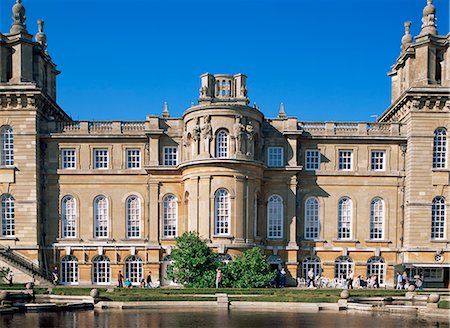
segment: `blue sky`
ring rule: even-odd
[[[267,118],[277,116],[280,102],[284,102],[287,114],[296,116],[302,121],[372,121],[372,115],[381,114],[390,104],[390,80],[386,74],[400,53],[400,41],[404,32],[403,21],[412,20],[412,34],[417,36],[420,31],[422,12],[427,0],[229,0],[225,1],[211,0],[179,1],[167,0],[23,0],[26,11],[28,30],[32,35],[37,32],[36,19],[44,19],[50,54],[62,72],[58,79],[58,101],[61,107],[76,120],[143,120],[147,114],[161,114],[164,101],[168,102],[171,116],[180,116],[198,96],[199,76],[204,72],[233,74],[242,73],[248,76],[248,86],[251,103],[256,102]],[[449,30],[449,0],[436,0],[439,33],[444,36]],[[10,31],[12,0],[0,0],[0,26],[3,33]]]

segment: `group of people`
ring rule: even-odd
[[[307,274],[305,287],[310,288],[345,288],[349,289],[364,288],[380,288],[379,279],[378,275],[373,275],[364,277],[361,275],[359,275],[355,278],[352,270],[349,270],[347,274],[342,275],[338,278],[333,279],[332,281],[319,275],[315,275],[314,271],[311,267]]]
[[[272,287],[275,288],[284,288],[286,283],[286,275],[287,275],[286,271],[284,267],[282,267],[281,270],[277,270],[277,274],[272,282]]]
[[[159,281],[152,282],[151,274],[150,270],[146,278],[147,279],[141,279],[139,287],[142,288],[158,288],[160,285]],[[133,288],[132,282],[130,278],[128,276],[125,280],[121,271],[119,271],[117,276],[118,286],[120,288]]]
[[[397,274],[397,278],[396,289],[408,289],[410,285],[414,285],[417,289],[422,289],[423,287],[423,278],[419,276],[414,276],[415,281],[411,282],[405,270],[401,275],[398,271]]]

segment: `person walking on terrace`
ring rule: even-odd
[[[13,272],[10,268],[7,275],[7,279],[9,283],[9,286],[12,286],[13,284],[14,273]]]
[[[222,273],[220,269],[217,269],[216,273],[216,277],[215,284],[217,289],[220,288],[221,288],[222,284]]]
[[[123,288],[123,280],[124,276],[123,276],[121,271],[119,271],[117,276],[118,286],[119,288]]]
[[[308,273],[308,278],[307,287],[310,287],[312,283],[312,287],[317,287],[315,286],[314,277],[314,272],[313,268],[311,268]]]

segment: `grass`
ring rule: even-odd
[[[448,301],[442,300],[444,301],[440,301],[438,305],[438,308],[443,309],[450,309],[450,301]]]

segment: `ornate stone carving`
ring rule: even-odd
[[[434,5],[432,4],[432,0],[427,0],[427,4],[423,11],[422,26],[422,30],[420,34],[421,35],[431,34],[435,35],[437,34],[436,23],[435,24],[436,18],[436,9]]]
[[[242,116],[238,115],[235,119],[234,129],[236,148],[236,154],[242,154],[243,152],[243,146],[245,135],[245,128],[243,124],[242,123]]]
[[[246,155],[251,158],[254,156],[254,134],[255,136],[254,128],[251,121],[248,121],[247,125],[246,126],[246,135],[247,139],[246,150]]]
[[[11,30],[9,31],[13,34],[24,32],[26,33],[26,22],[25,9],[23,5],[22,4],[22,0],[16,0],[16,4],[13,6],[12,11],[13,15],[12,17],[13,21]]]
[[[203,118],[203,125],[201,129],[202,133],[203,145],[204,143],[203,151],[208,154],[210,154],[210,144],[212,137],[212,129],[210,121],[210,116],[206,114]]]

